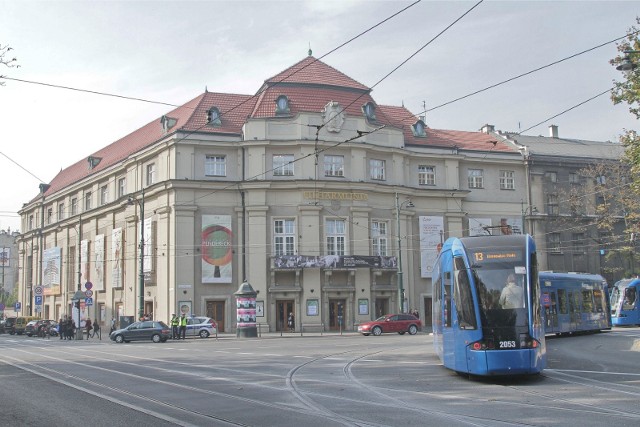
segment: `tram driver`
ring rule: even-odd
[[[501,292],[500,296],[499,301],[500,306],[505,309],[516,308],[524,308],[524,295],[523,288],[518,285],[515,274],[509,274],[506,285]]]

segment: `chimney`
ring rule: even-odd
[[[558,126],[556,125],[550,125],[549,128],[549,134],[551,138],[558,138]]]
[[[487,134],[491,133],[489,132],[494,132],[495,128],[494,125],[486,124],[481,127],[481,132]]]

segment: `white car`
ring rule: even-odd
[[[187,323],[186,336],[198,336],[202,338],[206,338],[212,335],[217,335],[217,326],[215,322],[212,318],[206,317],[195,316],[187,319]]]

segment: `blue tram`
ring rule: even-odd
[[[518,375],[539,373],[546,367],[546,347],[539,301],[540,300],[535,243],[529,235],[509,235],[450,238],[444,244],[433,269],[433,324],[434,348],[445,367],[463,373],[488,376],[495,375]]]
[[[546,333],[559,335],[583,332],[594,332],[611,329],[612,325],[610,312],[608,286],[605,279],[601,275],[571,273],[539,272],[539,278],[541,293],[541,303]]]
[[[616,283],[613,287],[611,294],[611,305],[612,321],[614,326],[636,325],[640,325],[640,278],[624,279]]]

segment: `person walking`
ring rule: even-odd
[[[97,336],[96,335],[101,339],[100,332],[100,326],[98,320],[94,321],[93,326],[92,338]]]
[[[183,313],[179,319],[179,332],[180,336],[177,338],[180,339],[180,337],[184,340],[186,339],[187,319],[185,314]]]
[[[170,323],[172,330],[172,339],[179,339],[179,322],[180,320],[178,316],[174,313],[171,318]]]
[[[63,318],[60,318],[58,324],[57,329],[59,337],[60,340],[64,339],[63,338]],[[65,321],[66,319],[66,318],[64,319]]]
[[[287,322],[290,333],[295,331],[295,318],[292,312],[290,312],[288,318]]]
[[[116,330],[116,321],[115,317],[111,319],[110,333],[111,333]]]
[[[90,318],[87,318],[86,322],[85,320],[85,326],[87,333],[87,339],[89,339],[91,335],[92,327],[92,323]]]

